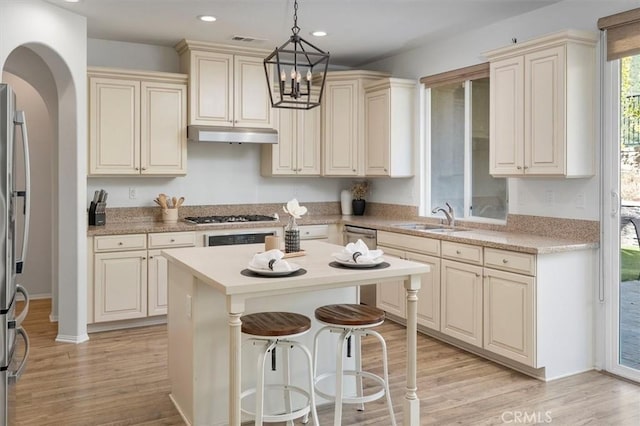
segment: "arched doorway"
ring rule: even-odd
[[[27,43],[13,49],[7,57],[2,69],[7,78],[30,87],[36,92],[46,106],[52,134],[49,139],[52,149],[49,160],[51,181],[47,183],[40,179],[41,188],[32,190],[33,195],[49,189],[51,201],[46,210],[50,212],[51,218],[44,228],[48,228],[51,249],[50,253],[51,293],[52,301],[51,318],[58,321],[58,341],[77,343],[87,340],[86,323],[86,260],[79,253],[86,253],[86,225],[86,219],[79,208],[86,195],[85,170],[79,166],[78,158],[86,152],[83,146],[84,138],[79,138],[87,124],[79,122],[78,108],[84,108],[85,104],[78,105],[77,83],[84,85],[85,81],[76,82],[65,60],[52,48],[40,43]],[[30,247],[39,244],[38,235],[31,231]],[[27,125],[34,128],[38,123],[30,123],[27,117]],[[32,170],[32,176],[39,171]]]

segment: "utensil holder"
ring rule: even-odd
[[[171,209],[162,209],[162,218],[163,222],[168,223],[177,223],[178,219],[178,210],[177,208],[173,208]]]

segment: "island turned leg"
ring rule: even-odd
[[[227,305],[229,332],[229,426],[240,426],[241,422],[241,408],[240,404],[241,386],[241,328],[242,322],[240,318],[245,310],[244,301],[238,301],[228,298]]]
[[[417,293],[420,287],[420,276],[416,275],[412,275],[409,279],[405,281],[406,296],[407,300],[406,306],[407,312],[407,361],[406,384],[406,389],[403,408],[403,424],[406,426],[419,426],[420,422],[420,403],[417,394],[417,302],[418,300]]]

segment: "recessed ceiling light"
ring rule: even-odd
[[[77,3],[81,1],[79,0],[64,0],[65,2],[72,3]]]
[[[197,17],[202,21],[207,22],[212,22],[216,21],[216,18],[214,16],[208,15],[201,15]]]
[[[317,37],[323,37],[327,35],[328,34],[324,31],[315,31],[310,34]]]

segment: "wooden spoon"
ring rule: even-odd
[[[167,206],[166,195],[164,194],[159,194],[158,198],[160,206],[164,209],[165,209],[169,208]]]
[[[172,202],[173,208],[177,208],[178,206],[177,201],[178,203],[178,201],[177,197],[173,196],[172,198]]]
[[[178,200],[176,206],[176,207],[180,207],[183,203],[185,200],[185,199],[182,195]]]

